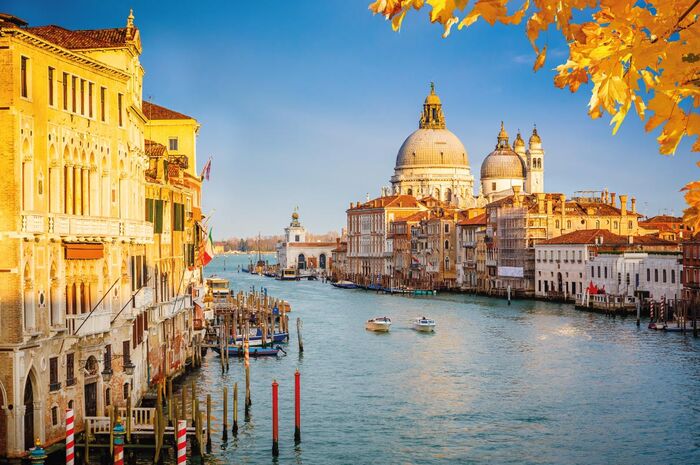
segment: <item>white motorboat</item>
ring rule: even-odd
[[[415,318],[412,322],[412,326],[414,330],[421,332],[434,332],[436,324],[435,320],[424,317]]]
[[[377,317],[367,321],[365,326],[366,330],[381,332],[389,332],[391,324],[391,319],[387,317]]]

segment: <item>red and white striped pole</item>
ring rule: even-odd
[[[179,420],[177,427],[177,465],[186,465],[186,420]]]
[[[74,460],[75,456],[74,449],[75,445],[74,436],[74,415],[72,409],[66,409],[66,465],[74,465]]]

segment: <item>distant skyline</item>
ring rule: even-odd
[[[590,87],[584,86],[576,95],[553,86],[553,68],[566,59],[565,45],[555,30],[549,33],[549,60],[537,74],[532,72],[534,54],[521,27],[477,25],[441,39],[441,26],[428,24],[423,12],[408,17],[400,33],[394,33],[387,22],[367,10],[368,1],[321,0],[301,2],[256,1],[222,3],[170,1],[166,7],[154,2],[64,2],[58,7],[50,1],[2,0],[0,10],[20,17],[33,25],[55,24],[72,29],[123,27],[132,7],[143,45],[144,98],[196,118],[202,124],[198,141],[198,171],[212,154],[211,180],[203,185],[203,212],[212,214],[213,238],[280,234],[296,205],[306,228],[316,234],[343,228],[348,203],[379,195],[381,187],[390,185],[396,154],[404,139],[417,127],[422,104],[432,80],[443,103],[448,128],[462,140],[466,148],[477,187],[482,159],[493,150],[502,119],[512,141],[519,128],[526,140],[536,122],[545,150],[545,191],[572,195],[575,190],[608,190],[636,197],[638,211],[649,216],[664,213],[680,215],[684,207],[682,185],[699,177],[688,139],[683,142],[674,157],[659,156],[655,133],[645,133],[639,119],[631,112],[616,136],[612,136],[608,117],[592,121],[586,113]]]

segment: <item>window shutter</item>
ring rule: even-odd
[[[163,200],[157,199],[155,202],[155,206],[154,213],[155,211],[154,226],[154,233],[159,234],[163,233]]]

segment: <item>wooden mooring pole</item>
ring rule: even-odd
[[[225,442],[227,440],[228,432],[228,389],[225,385],[223,388],[223,422],[222,437]]]
[[[296,326],[297,326],[298,340],[299,352],[302,353],[304,349],[303,347],[303,343],[301,330],[302,324],[300,317],[297,317]]]
[[[238,383],[234,383],[233,396],[233,420],[232,433],[234,437],[237,437],[238,431],[238,423],[237,419],[238,405]]]
[[[207,406],[206,404],[207,412],[207,418],[206,447],[207,453],[211,452],[212,447],[211,436],[211,395],[207,393]],[[226,440],[226,436],[225,432],[226,428],[224,428],[224,440]]]

